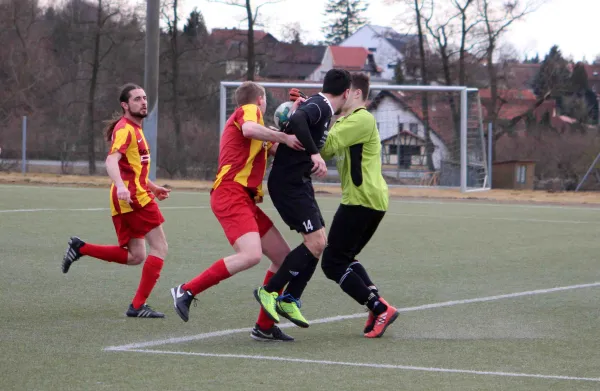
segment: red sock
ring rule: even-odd
[[[264,311],[261,306],[258,318],[256,323],[260,329],[265,330],[267,330],[274,326],[275,323],[269,318],[265,311]],[[263,286],[266,285],[271,278],[275,273],[269,270],[267,270],[264,281],[263,282]],[[283,293],[280,290],[279,294]]]
[[[141,280],[136,293],[132,302],[132,304],[135,309],[139,309],[146,301],[159,278],[164,261],[156,256],[149,255],[144,264],[142,270]]]
[[[221,281],[232,276],[227,269],[223,259],[220,259],[199,275],[189,282],[183,285],[182,289],[190,291],[194,296],[217,284]]]
[[[127,264],[128,255],[128,251],[122,247],[111,245],[99,245],[87,243],[80,248],[80,254],[89,256],[109,262],[113,262],[121,264]]]

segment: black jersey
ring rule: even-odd
[[[321,93],[309,97],[298,109],[306,114],[312,139],[319,150],[324,146],[333,113],[333,109],[328,99]],[[310,176],[312,165],[310,157],[306,151],[297,151],[290,148],[284,144],[280,144],[277,149],[276,155],[273,164],[272,172],[279,173],[289,176],[295,177],[299,174],[306,176]],[[293,130],[289,127],[283,131],[286,133],[293,134]]]

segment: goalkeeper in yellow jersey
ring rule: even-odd
[[[388,188],[381,171],[381,143],[375,118],[366,109],[365,104],[368,96],[370,82],[368,76],[362,73],[352,74],[350,95],[343,109],[343,116],[333,126],[321,151],[322,157],[326,160],[336,157],[342,188],[342,201],[335,215],[329,231],[327,246],[324,251],[321,265],[326,276],[340,285],[341,289],[360,304],[368,307],[369,315],[364,331],[365,338],[381,337],[388,326],[394,322],[398,316],[398,310],[386,302],[381,296],[362,265],[355,258],[370,240],[384,216],[389,203]]]

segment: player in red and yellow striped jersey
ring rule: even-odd
[[[294,149],[303,150],[302,146],[295,136],[272,130],[264,126],[263,115],[266,110],[266,98],[264,88],[253,82],[245,82],[234,92],[238,107],[226,123],[221,142],[218,172],[211,191],[211,209],[221,224],[226,236],[236,253],[219,260],[191,281],[171,289],[175,310],[184,321],[188,321],[190,304],[196,295],[241,271],[248,269],[258,264],[263,253],[272,261],[265,278],[265,284],[278,269],[290,249],[281,234],[266,215],[257,205],[263,198],[262,183],[265,175],[267,158],[269,153],[273,154],[278,144],[283,143]],[[257,340],[294,340],[281,331],[267,315],[261,310],[256,326],[250,335]]]
[[[148,178],[150,159],[150,149],[142,131],[141,122],[147,115],[147,99],[143,88],[133,84],[127,84],[122,89],[119,100],[123,111],[123,116],[111,122],[107,128],[107,140],[112,143],[106,162],[106,169],[112,181],[110,192],[110,203],[113,222],[119,242],[119,246],[106,246],[87,243],[76,237],[71,237],[62,265],[63,273],[67,273],[73,262],[86,255],[106,261],[129,265],[137,265],[145,261],[139,287],[125,315],[132,317],[163,318],[164,314],[154,310],[145,303],[160,275],[167,252],[167,243],[162,227],[164,219],[154,199],[164,200],[169,197],[170,190],[156,185]],[[150,248],[150,254],[146,257],[146,240]]]

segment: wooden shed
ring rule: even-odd
[[[512,160],[508,161],[493,162],[492,188],[507,189],[534,190],[534,178],[535,162],[526,160]]]

